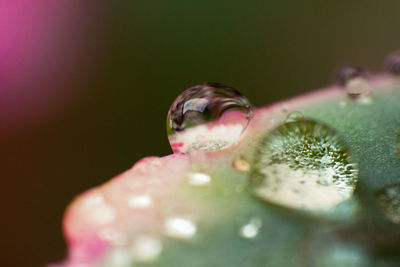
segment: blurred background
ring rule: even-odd
[[[331,83],[336,70],[347,65],[361,65],[372,71],[380,71],[383,59],[389,52],[400,48],[399,20],[400,0],[366,1],[215,1],[151,0],[147,1],[63,0],[0,0],[0,143],[2,234],[1,266],[42,266],[47,263],[61,260],[66,255],[61,226],[64,209],[75,195],[105,181],[130,167],[141,157],[152,155],[162,156],[171,153],[165,131],[165,121],[169,106],[178,94],[186,88],[207,81],[217,81],[237,88],[256,106],[262,106]]]

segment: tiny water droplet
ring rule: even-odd
[[[232,165],[235,169],[241,172],[247,172],[249,171],[251,166],[250,165],[248,161],[243,157],[240,157],[233,160]]]
[[[108,203],[106,201],[103,196],[100,192],[95,192],[85,198],[80,206],[80,209],[86,221],[91,224],[95,226],[102,226],[111,223],[115,219],[116,215],[116,210]]]
[[[251,182],[256,195],[267,201],[297,209],[318,210],[332,207],[351,197],[356,185],[358,173],[356,165],[350,157],[348,149],[337,132],[330,127],[322,123],[306,119],[293,122],[287,122],[279,126],[266,135],[260,144],[250,175]]]
[[[131,252],[127,249],[121,248],[117,248],[110,251],[105,258],[101,266],[123,267],[131,267],[133,264],[133,256]]]
[[[161,240],[155,237],[144,235],[140,235],[135,238],[130,248],[134,258],[134,261],[139,262],[150,262],[156,260],[161,253],[163,248],[163,246]]]
[[[132,208],[142,209],[148,207],[152,205],[152,199],[150,196],[146,195],[132,195],[128,200],[128,206]]]
[[[353,100],[363,104],[367,104],[371,102],[371,89],[368,81],[366,72],[362,68],[356,67],[347,67],[340,70],[337,75],[337,80],[338,84],[344,87],[349,98]]]
[[[386,217],[387,218],[391,221],[395,223],[400,223],[400,184],[394,184],[386,187],[379,191],[376,195],[378,202],[379,206]]]
[[[243,133],[253,115],[253,111],[249,102],[240,92],[233,88],[217,83],[206,83],[189,88],[186,90],[175,99],[170,108],[167,118],[167,131],[170,144],[174,153],[189,153],[193,150],[198,150],[207,152],[219,150],[227,147],[237,142]]]
[[[387,57],[384,64],[386,69],[390,72],[396,75],[400,75],[400,50],[392,53]]]
[[[259,218],[255,217],[254,217],[250,219],[250,221],[242,226],[239,231],[239,235],[244,238],[251,239],[257,236],[260,228],[261,228],[262,224],[262,222]]]
[[[202,173],[198,173],[198,172],[196,173],[189,173],[188,176],[189,180],[189,184],[193,185],[194,186],[204,186],[210,183],[211,181],[211,176],[207,175],[209,174]]]
[[[197,228],[196,224],[192,221],[188,219],[179,217],[171,217],[167,219],[166,220],[164,224],[164,232],[167,236],[178,239],[189,239],[193,237],[196,233],[197,232]]]
[[[297,111],[293,111],[291,112],[287,115],[287,116],[285,121],[288,122],[292,122],[300,119],[304,119],[304,115],[301,112]]]

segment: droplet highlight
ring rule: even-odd
[[[215,151],[228,147],[239,141],[253,115],[253,110],[248,100],[238,91],[231,87],[216,83],[206,83],[189,88],[177,97],[171,106],[167,118],[167,131],[169,142],[174,153],[189,153],[192,151],[202,151],[206,152]]]
[[[152,198],[148,195],[132,195],[134,196],[130,196],[128,200],[128,206],[132,208],[139,209],[143,209],[148,207],[152,205]]]
[[[344,87],[349,98],[355,101],[363,104],[367,104],[371,102],[371,89],[369,83],[367,79],[367,74],[362,68],[356,67],[347,67],[340,70],[337,75],[337,81],[340,86]]]
[[[240,228],[239,233],[240,236],[247,239],[252,239],[256,237],[262,225],[262,220],[256,217],[252,217],[249,222],[245,224]]]
[[[197,173],[190,173],[188,174],[189,184],[193,185],[194,186],[198,186],[200,187],[208,185],[211,181],[211,176],[207,174],[203,173],[195,172]]]
[[[352,196],[357,181],[358,173],[357,165],[353,161],[350,155],[349,150],[337,132],[326,124],[306,119],[282,124],[267,134],[260,144],[250,175],[251,183],[255,194],[268,202],[297,209],[312,210],[318,210],[330,208],[348,199]]]
[[[139,262],[151,262],[157,259],[161,253],[163,249],[163,246],[161,240],[155,237],[151,236],[141,235],[142,236],[137,236],[134,240],[130,248],[131,251],[133,255],[134,261]]]
[[[197,228],[196,224],[192,221],[188,219],[179,217],[172,217],[165,220],[164,228],[164,232],[167,236],[178,239],[189,239],[193,237],[196,233],[197,232]]]
[[[377,192],[376,196],[377,198],[378,204],[386,218],[395,223],[399,224],[400,222],[400,184],[395,184],[387,186],[378,192]]]
[[[392,53],[387,57],[384,64],[387,71],[388,71],[393,74],[398,75],[400,75],[400,50]]]

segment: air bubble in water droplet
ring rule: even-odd
[[[368,81],[366,72],[362,69],[358,67],[346,67],[339,71],[337,78],[337,82],[346,89],[346,92],[349,98],[360,103],[367,104],[371,102],[371,89]]]
[[[253,114],[252,108],[248,101],[240,92],[233,88],[223,85],[215,83],[206,83],[189,88],[186,90],[173,102],[168,113],[167,122],[167,128],[168,138],[174,153],[188,153],[194,150],[198,150],[207,152],[219,150],[227,147],[237,142],[240,138],[247,126]]]
[[[389,55],[385,61],[385,67],[387,70],[388,71],[396,75],[400,75],[400,51],[396,51]]]
[[[294,111],[290,112],[287,116],[285,121],[288,122],[292,122],[297,120],[305,118],[304,117],[304,116],[301,112],[297,111]]]
[[[379,206],[380,207],[382,211],[389,220],[395,223],[400,223],[400,184],[394,184],[389,186],[388,186],[383,189],[376,194]]]
[[[351,197],[356,185],[358,173],[356,165],[350,157],[348,149],[336,131],[329,126],[310,120],[305,119],[285,123],[268,133],[261,142],[251,172],[250,177],[254,192],[258,196],[269,202],[297,209],[317,210],[330,208]]]

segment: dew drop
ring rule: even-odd
[[[254,217],[252,218],[251,218],[249,222],[242,226],[239,231],[239,235],[244,238],[250,239],[254,238],[258,235],[259,229],[260,229],[262,225],[262,221],[258,218]]]
[[[164,233],[168,236],[179,239],[189,239],[193,237],[196,233],[197,231],[197,227],[195,223],[190,220],[184,218],[176,217],[171,217],[166,220],[164,226]]]
[[[279,126],[266,135],[260,144],[250,176],[255,194],[266,201],[292,208],[310,210],[318,210],[330,208],[351,197],[356,185],[358,173],[357,167],[350,157],[348,149],[336,131],[330,127],[318,122],[306,119],[293,122],[287,122]]]
[[[385,63],[385,67],[387,70],[388,71],[396,75],[400,75],[400,50],[392,53],[386,58]]]
[[[388,186],[378,192],[376,195],[378,202],[379,206],[386,217],[387,218],[391,221],[395,223],[400,223],[400,184],[395,184]]]
[[[251,166],[250,165],[248,161],[243,157],[240,157],[233,160],[232,165],[235,169],[241,172],[247,172],[249,171]]]
[[[136,237],[130,249],[136,262],[150,262],[156,260],[161,253],[163,248],[163,246],[161,240],[155,237],[143,235]]]
[[[287,116],[285,121],[288,122],[292,122],[297,120],[305,118],[304,117],[304,116],[301,112],[297,111],[294,111],[290,112]]]
[[[167,133],[170,144],[174,153],[189,153],[194,150],[198,150],[206,152],[219,150],[227,147],[235,143],[239,140],[253,115],[253,111],[249,102],[240,92],[233,88],[217,83],[206,83],[189,88],[186,90],[175,99],[170,108],[167,118]]]
[[[116,212],[114,208],[109,204],[105,200],[101,193],[96,192],[85,198],[83,203],[80,206],[81,212],[85,215],[85,220],[91,224],[96,226],[100,226],[105,225],[110,223],[114,220],[116,216]]]
[[[209,174],[202,173],[198,173],[198,172],[196,173],[189,173],[188,176],[189,180],[189,184],[193,185],[194,186],[204,186],[210,183],[211,181],[211,176],[207,175]]]
[[[133,256],[131,252],[127,249],[122,248],[118,248],[110,251],[102,264],[102,266],[123,267],[131,267],[133,264]]]
[[[338,84],[345,88],[347,94],[349,98],[360,103],[367,104],[371,102],[371,89],[367,79],[367,75],[365,71],[358,67],[347,67],[340,70],[337,75],[337,80]]]

